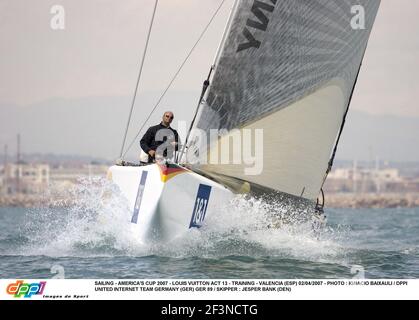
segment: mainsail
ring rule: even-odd
[[[326,170],[351,97],[372,27],[380,4],[380,0],[238,0],[217,61],[212,83],[200,108],[196,128],[206,133],[210,139],[221,141],[232,138],[224,133],[232,130],[263,129],[263,169],[256,175],[245,174],[244,164],[233,163],[229,164],[201,163],[196,167],[201,171],[242,180],[282,192],[312,200],[316,199],[322,186]],[[218,146],[207,142],[208,159],[218,152]],[[217,137],[209,132],[214,129],[223,129]],[[191,139],[192,143],[200,144],[197,139]],[[253,146],[252,152],[257,152]]]

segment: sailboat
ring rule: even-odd
[[[145,165],[132,165],[123,161],[110,168],[108,176],[119,188],[128,201],[132,211],[131,228],[140,241],[170,241],[194,228],[202,228],[207,217],[214,214],[240,193],[274,193],[279,195],[278,199],[289,199],[306,203],[313,208],[315,213],[321,213],[323,208],[322,188],[332,167],[374,21],[380,5],[380,0],[299,1],[291,0],[236,0],[232,9],[216,57],[204,86],[186,142],[174,161],[167,160]],[[243,149],[245,140],[254,142],[247,146],[247,160],[262,150],[262,162],[253,173],[244,155],[234,158]],[[220,159],[221,146],[233,141],[226,156],[231,162],[207,161]],[[205,160],[191,163],[190,158]],[[233,140],[237,136],[243,140]]]

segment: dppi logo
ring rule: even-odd
[[[39,295],[43,294],[44,288],[45,290],[46,281],[37,283],[30,283],[32,284],[25,283],[21,280],[19,280],[14,283],[9,284],[6,290],[8,294],[13,295],[18,298],[22,297],[27,298],[31,298],[33,294],[34,295]]]

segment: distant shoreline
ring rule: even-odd
[[[419,207],[419,194],[356,194],[344,193],[340,194],[330,193],[325,196],[326,201],[325,206],[327,208],[410,208]],[[16,195],[14,196],[0,196],[0,207],[13,207],[36,208],[67,208],[76,204],[77,200],[75,199],[67,199],[55,196],[51,197],[35,195]]]
[[[338,194],[333,193],[325,195],[325,206],[331,208],[410,208],[419,207],[419,194],[411,193],[394,193],[372,194],[362,194],[344,193]]]
[[[70,207],[75,204],[75,200],[48,197],[36,195],[24,195],[26,196],[19,195],[14,196],[0,196],[0,207],[10,207],[33,208],[66,208]]]

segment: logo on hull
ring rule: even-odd
[[[207,185],[200,184],[195,202],[195,204],[189,228],[200,228],[205,218],[206,213],[209,201],[209,199],[212,187]]]

